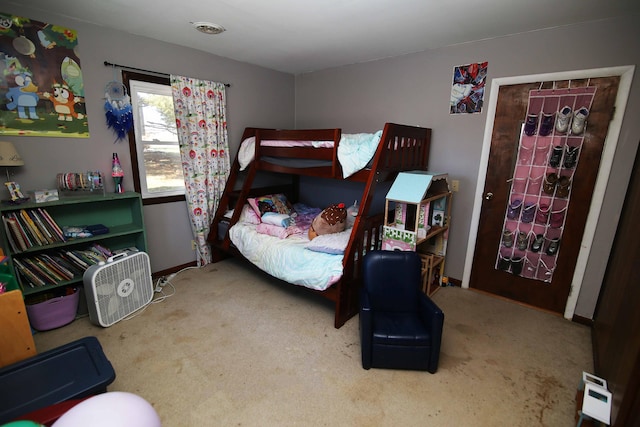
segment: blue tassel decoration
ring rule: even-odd
[[[118,138],[114,142],[124,139],[127,134],[133,125],[133,116],[130,98],[127,93],[126,88],[123,84],[114,80],[106,85],[105,92],[105,108],[106,122],[108,127],[114,130]]]
[[[116,101],[111,101],[107,100],[105,103],[106,119],[107,126],[112,129],[113,129],[117,136],[117,141],[124,139],[127,134],[132,127],[133,123],[132,106],[128,103]]]

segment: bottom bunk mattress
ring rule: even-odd
[[[299,214],[296,220],[296,225],[291,227],[268,227],[263,223],[258,224],[244,221],[240,221],[229,229],[229,235],[232,242],[243,256],[262,270],[275,277],[289,283],[321,291],[325,290],[338,281],[343,273],[343,253],[351,234],[351,228],[339,233],[319,236],[310,241],[307,234],[312,219],[319,213],[320,209],[303,207],[296,205],[296,210]]]

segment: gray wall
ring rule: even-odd
[[[84,80],[90,135],[88,139],[1,136],[3,140],[12,140],[25,162],[25,167],[16,168],[15,179],[24,190],[56,188],[56,173],[98,170],[109,173],[112,152],[117,152],[125,171],[125,190],[133,190],[132,176],[128,142],[114,143],[113,133],[105,125],[104,106],[104,86],[114,78],[114,69],[102,65],[106,61],[156,71],[230,83],[232,88],[227,88],[230,150],[234,157],[243,131],[246,126],[257,126],[290,128],[294,126],[294,77],[288,74],[266,69],[193,50],[76,21],[60,16],[45,14],[27,7],[4,7],[2,12],[71,28],[78,31],[80,57]],[[192,235],[187,214],[186,202],[146,206],[144,211],[152,270],[159,271],[196,260],[191,248]],[[107,191],[113,191],[113,182],[107,178]]]
[[[529,33],[459,45],[403,56],[305,74],[296,77],[296,127],[342,127],[345,132],[369,132],[380,128],[386,122],[396,122],[433,128],[430,170],[448,173],[451,178],[460,180],[460,190],[453,198],[452,224],[445,274],[462,280],[487,110],[475,115],[449,115],[448,110],[453,66],[488,60],[488,85],[485,97],[487,103],[492,78],[637,64],[640,64],[640,30],[636,16]],[[640,135],[640,99],[639,70],[636,71],[602,212],[597,228],[590,258],[575,312],[579,316],[592,318]]]

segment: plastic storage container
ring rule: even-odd
[[[8,265],[6,264],[0,264],[0,283],[4,285],[4,291],[6,292],[19,289],[18,284]]]
[[[40,331],[45,331],[63,326],[71,322],[75,319],[79,302],[79,289],[75,288],[73,294],[55,297],[39,303],[31,304],[27,303],[26,307],[30,323],[33,328]]]
[[[115,372],[110,362],[106,357],[99,342],[95,336],[83,338],[0,369],[0,394],[2,401],[0,408],[0,425],[35,411],[72,399],[78,399],[104,392],[107,386],[115,380]]]

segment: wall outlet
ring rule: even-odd
[[[452,180],[451,184],[451,188],[453,192],[457,192],[459,191],[459,187],[460,181],[458,180]]]
[[[197,249],[196,243],[195,240],[191,240],[191,250],[194,251]]]

